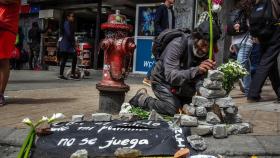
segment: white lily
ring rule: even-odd
[[[32,121],[28,118],[24,118],[22,121],[23,123],[27,125],[32,127],[33,125]]]
[[[44,122],[49,120],[48,117],[44,116],[43,116],[41,120],[44,121]]]
[[[65,115],[61,113],[57,113],[53,114],[53,115],[49,120],[48,118],[48,123],[51,123],[55,121],[60,119],[64,119],[65,117]]]

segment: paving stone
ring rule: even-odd
[[[82,150],[77,150],[76,152],[72,154],[70,158],[88,158],[88,151],[84,149],[80,149]]]
[[[72,115],[72,121],[75,122],[79,122],[83,121],[84,117],[84,115]]]
[[[220,119],[216,114],[212,112],[208,112],[206,118],[206,122],[211,124],[215,124],[213,125],[221,123],[221,120]]]
[[[207,145],[203,138],[200,136],[196,135],[192,135],[188,137],[187,138],[187,139],[193,149],[200,151],[203,151],[207,149]]]
[[[205,141],[209,144],[212,144],[208,146],[207,150],[203,152],[203,154],[218,155],[216,154],[222,155],[226,158],[233,156],[240,157],[247,156],[247,158],[248,158],[248,155],[257,155],[255,156],[262,155],[270,155],[270,154],[266,152],[262,144],[259,143],[261,142],[257,140],[255,136],[245,135],[241,135],[235,136],[237,135],[233,135],[225,139],[217,139],[210,137],[205,137]],[[276,139],[273,135],[274,140],[275,138],[275,143],[271,143],[268,141],[266,142],[272,146],[276,148],[274,149],[278,148],[278,156],[280,152],[279,147],[280,149],[279,140],[280,138]]]
[[[207,78],[205,79],[204,79],[203,83],[203,87],[207,88],[208,89],[218,90],[223,88],[223,84],[222,81],[213,81]]]
[[[194,96],[192,99],[192,104],[196,106],[207,107],[212,107],[214,103],[214,100],[212,99],[208,99],[204,97],[200,96]]]
[[[206,117],[207,113],[207,109],[204,107],[196,107],[196,111],[195,109],[196,113],[196,116],[199,117]]]
[[[139,150],[133,149],[126,147],[122,148],[118,148],[114,153],[115,156],[119,158],[136,158],[140,156],[141,154],[141,152]]]
[[[214,125],[213,130],[213,134],[214,138],[226,138],[227,136],[227,129],[225,124],[220,124],[218,125]]]
[[[13,131],[3,139],[1,140],[0,141],[1,144],[8,144],[14,146],[22,146],[23,143],[27,135],[30,130],[31,129],[18,129]]]
[[[213,90],[207,89],[204,87],[200,87],[199,91],[202,96],[209,99],[220,98],[222,98],[226,96],[226,91],[224,89],[220,90]]]
[[[203,136],[211,134],[213,130],[213,125],[200,125],[196,127],[192,127],[191,129],[191,133],[194,135],[196,135]]]
[[[153,109],[150,113],[148,120],[155,121],[164,121],[164,118],[154,110]]]
[[[235,106],[235,103],[234,103],[232,98],[229,96],[228,97],[215,99],[215,104],[219,106],[221,108],[223,108]]]
[[[214,70],[209,70],[208,73],[208,78],[213,81],[219,80],[219,81],[223,80],[224,76],[224,73],[220,72],[222,71]]]
[[[176,114],[175,116],[174,114],[174,119],[176,118],[180,118],[180,126],[183,126],[194,127],[198,126],[198,121],[196,117],[193,117],[188,115],[184,115]]]
[[[96,122],[108,122],[112,120],[112,115],[111,114],[103,113],[95,113],[97,114],[92,114],[92,120]]]
[[[227,131],[228,135],[239,134],[245,134],[253,132],[253,129],[251,124],[247,123],[240,123],[238,124],[233,124],[228,126]]]
[[[196,110],[194,106],[186,104],[183,106],[183,110],[186,114],[191,116],[195,116],[195,110]]]
[[[256,136],[256,138],[261,144],[265,149],[266,150],[266,154],[269,155],[276,155],[274,156],[278,155],[278,158],[280,157],[279,154],[280,156],[280,136],[278,135],[276,136]]]

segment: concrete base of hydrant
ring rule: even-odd
[[[125,93],[128,92],[129,88],[130,87],[127,87],[119,89],[101,86],[99,85],[97,85],[97,89],[99,90],[99,112],[101,112],[113,114],[118,114],[121,109],[121,105],[124,103],[125,99]]]

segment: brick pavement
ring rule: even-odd
[[[49,116],[57,112],[61,112],[65,114],[69,120],[73,114],[85,114],[86,119],[90,119],[91,114],[98,111],[98,92],[95,87],[96,80],[90,84],[70,86],[72,82],[76,85],[77,81],[68,81],[70,83],[67,87],[53,87],[41,89],[40,88],[32,89],[7,91],[9,105],[0,108],[0,127],[11,127],[22,128],[26,127],[21,122],[22,118],[29,117],[36,120],[44,116]],[[254,133],[251,135],[280,135],[280,109],[272,109],[279,106],[269,101],[274,99],[274,94],[272,91],[269,85],[264,88],[262,95],[266,101],[266,109],[261,109],[263,103],[253,104],[247,104],[246,99],[236,88],[231,95],[239,107],[241,115],[242,115],[245,121],[250,121],[254,126]],[[126,100],[132,97],[138,89],[144,87],[141,82],[141,79],[134,81],[129,80],[131,89],[127,95]],[[152,94],[151,88],[145,87],[149,89],[149,94]],[[12,78],[12,80],[16,80],[16,77]],[[78,81],[79,82],[85,82],[83,81]],[[12,82],[11,84],[16,84]]]

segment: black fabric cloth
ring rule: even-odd
[[[261,58],[259,66],[257,67],[255,75],[253,76],[248,95],[249,100],[250,99],[259,99],[262,88],[267,77],[269,77],[271,81],[273,89],[277,95],[278,98],[280,98],[280,84],[279,73],[277,65],[277,58],[280,52],[280,27],[278,27],[275,31],[271,39],[265,44],[260,44],[262,45],[262,49],[263,55],[262,53]]]
[[[203,76],[199,74],[199,70],[198,65],[208,57],[198,58],[193,55],[193,41],[190,35],[185,35],[185,37],[180,37],[176,38],[169,43],[165,49],[160,60],[156,64],[154,69],[153,69],[151,78],[152,82],[152,88],[155,95],[158,99],[153,98],[149,97],[144,101],[144,105],[138,105],[144,107],[149,107],[150,109],[154,109],[158,112],[162,114],[169,115],[174,115],[179,108],[186,103],[189,103],[196,92],[196,86],[197,84]]]
[[[61,59],[60,70],[60,75],[63,76],[66,63],[69,58],[72,58],[72,68],[71,73],[74,74],[75,74],[76,67],[77,63],[77,57],[76,53],[62,52],[61,53],[61,57],[60,55]]]
[[[175,19],[174,12],[171,6],[171,8],[166,8],[168,7],[164,4],[163,4],[159,6],[156,11],[155,22],[155,29],[156,35],[159,35],[163,30],[164,32],[164,30],[169,28],[169,22],[168,13],[168,9],[170,9],[172,13],[172,28],[175,28]]]

